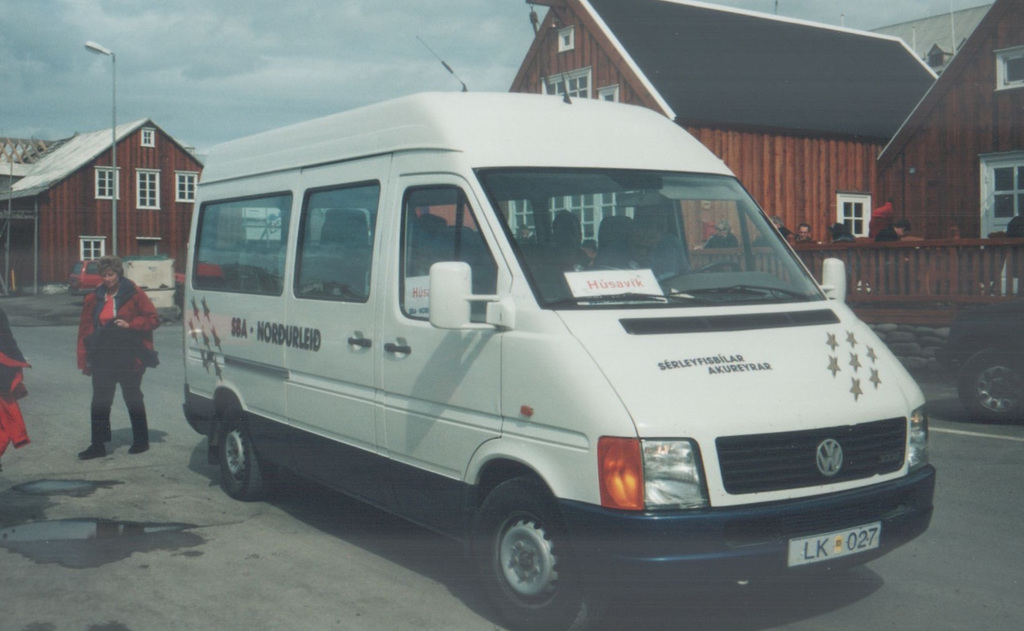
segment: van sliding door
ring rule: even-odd
[[[382,158],[305,170],[302,174],[304,194],[297,238],[295,270],[287,311],[288,330],[294,339],[285,349],[285,362],[290,374],[286,392],[288,413],[296,429],[292,460],[299,472],[368,501],[384,505],[384,459],[380,456],[375,421],[377,391],[374,384],[375,367],[380,360],[375,312],[378,297],[373,284],[379,272],[374,252],[379,248],[378,210],[382,183],[386,178],[391,158]]]

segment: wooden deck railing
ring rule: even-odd
[[[920,240],[891,243],[864,242],[798,246],[797,253],[817,279],[821,279],[822,261],[827,258],[837,258],[845,262],[848,282],[847,301],[862,319],[871,322],[901,322],[942,325],[953,321],[958,309],[1024,296],[1024,241],[1017,239],[958,239],[954,240]]]

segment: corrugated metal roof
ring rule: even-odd
[[[69,139],[60,146],[49,152],[33,166],[26,176],[12,186],[13,198],[34,196],[50,188],[93,160],[111,147],[111,131],[107,129],[77,135]],[[127,136],[148,122],[149,118],[135,121],[117,126],[116,138],[119,143]]]
[[[8,161],[4,161],[0,160],[0,177],[10,177],[13,173],[13,177],[18,178],[23,177],[29,173],[34,166],[35,165],[16,162],[12,163]]]
[[[697,125],[719,124],[884,139],[889,139],[935,80],[935,74],[898,38],[696,2],[676,0],[582,0],[591,6],[629,57],[675,113],[679,123]]]

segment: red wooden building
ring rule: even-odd
[[[684,127],[725,161],[769,214],[779,215],[791,230],[800,222],[810,222],[816,240],[826,240],[828,227],[837,221],[846,222],[857,235],[867,235],[869,213],[878,195],[876,188],[876,157],[935,79],[935,74],[898,38],[694,2],[675,0],[529,0],[548,9],[510,91],[569,95],[575,98],[600,98],[645,106],[665,114]],[[609,143],[614,141],[614,130],[608,130]]]
[[[878,163],[879,194],[893,199],[898,214],[909,218],[915,233],[928,238],[962,237],[984,237],[1002,232],[1010,220],[1024,211],[1024,0],[997,0],[880,156]]]
[[[117,181],[117,254],[122,257],[164,255],[175,259],[176,271],[183,271],[191,214],[202,165],[194,154],[148,119],[117,125],[116,179],[111,168],[111,129],[81,134],[52,145],[3,196],[11,198],[9,272],[4,275],[13,286],[23,288],[39,284],[65,282],[74,262],[113,253],[112,192]]]

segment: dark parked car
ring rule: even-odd
[[[73,294],[85,294],[99,286],[102,282],[98,267],[98,261],[92,260],[82,260],[75,263],[69,277],[69,291]]]
[[[940,355],[942,361],[957,371],[959,399],[964,407],[974,416],[988,420],[1020,419],[1024,416],[1024,300],[1014,300],[962,313],[953,324],[947,342]]]

